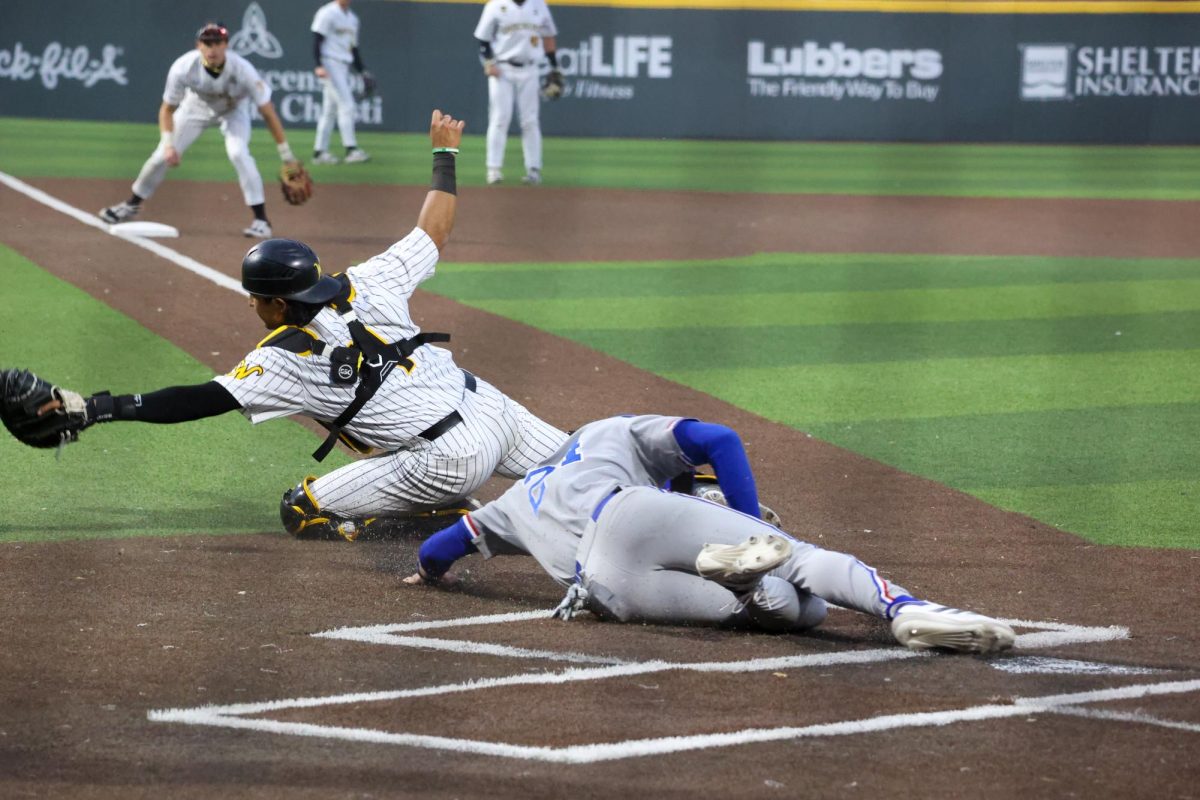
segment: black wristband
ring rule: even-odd
[[[86,413],[89,424],[108,422],[116,420],[137,420],[137,409],[140,404],[137,396],[129,395],[113,396],[107,392],[101,392],[87,398],[85,402]]]
[[[454,154],[449,152],[439,152],[433,154],[433,165],[431,185],[432,190],[445,192],[456,196],[456,158]]]
[[[545,53],[545,55],[551,67],[557,69],[556,51],[550,51]]]

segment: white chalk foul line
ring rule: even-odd
[[[7,173],[0,172],[0,183],[86,225],[96,228],[121,240],[142,248],[222,287],[246,296],[240,282],[202,263],[148,238],[113,231],[108,224],[100,220],[94,215],[83,211]]]
[[[1071,706],[1051,710],[1056,714],[1102,720],[1125,722],[1149,725],[1193,732],[1200,732],[1200,724],[1167,720],[1145,714],[1109,711]]]
[[[196,725],[206,725],[284,734],[409,746],[555,763],[582,764],[695,750],[801,738],[862,734],[907,728],[944,726],[960,722],[1023,716],[1040,713],[1068,713],[1074,705],[1200,690],[1200,680],[1121,687],[1116,689],[1018,699],[1011,705],[989,704],[953,710],[888,715],[807,726],[749,729],[724,733],[666,737],[572,746],[559,748],[539,747],[373,730],[245,718],[220,712],[214,707],[198,709],[150,712],[150,719]],[[1102,713],[1088,716],[1140,722],[1148,721],[1139,714],[1134,720],[1124,720],[1127,715],[1106,715]],[[1198,727],[1175,723],[1169,726],[1191,730]]]
[[[652,661],[588,668],[573,668],[557,672],[528,673],[411,689],[349,694],[203,707],[199,709],[173,709],[149,712],[156,721],[184,721],[178,717],[197,711],[219,715],[248,715],[288,709],[384,701],[458,693],[515,686],[552,685],[642,675],[676,670],[683,671],[736,673],[873,663],[927,657],[923,654],[899,648],[890,648],[810,655],[801,655],[730,662],[676,662]]]
[[[315,637],[361,642],[379,645],[400,646],[517,658],[529,658],[577,663],[619,664],[626,662],[615,658],[578,653],[537,650],[468,641],[396,635],[409,632],[547,619],[547,611],[532,611],[477,616],[473,617],[357,627],[345,627],[311,634]],[[1077,626],[1061,623],[1007,619],[1001,621],[1018,628],[1033,628],[1035,632],[1018,635],[1014,646],[1018,650],[1027,650],[1074,644],[1108,641],[1129,638],[1129,629],[1120,626],[1102,627]]]

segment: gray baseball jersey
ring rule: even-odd
[[[546,463],[531,471],[494,502],[471,514],[468,521],[483,538],[476,544],[482,552],[527,552],[557,581],[565,585],[575,580],[576,553],[582,536],[598,504],[619,488],[638,486],[658,486],[691,467],[671,431],[680,418],[659,416],[613,417],[590,423],[576,431]]]

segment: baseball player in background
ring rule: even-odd
[[[553,455],[497,499],[425,540],[419,551],[419,572],[405,579],[408,584],[445,582],[452,563],[470,553],[532,555],[552,578],[570,590],[555,614],[567,619],[583,608],[612,621],[670,624],[725,624],[746,622],[774,632],[810,629],[826,618],[826,601],[888,620],[896,640],[910,648],[989,653],[1011,648],[1015,635],[1008,625],[988,617],[919,600],[856,558],[799,541],[761,519],[754,479],[739,436],[730,428],[693,419],[648,415],[607,418],[579,428]],[[728,506],[660,488],[702,464],[712,465]]]
[[[338,435],[356,450],[377,453],[316,478],[310,475],[285,494],[280,511],[286,530],[297,535],[338,535],[352,540],[373,517],[403,517],[460,503],[495,473],[518,478],[556,451],[567,436],[485,381],[459,368],[448,351],[428,343],[449,338],[443,334],[423,334],[409,315],[409,298],[418,285],[432,275],[456,216],[456,156],[465,124],[434,110],[430,135],[434,150],[433,180],[414,229],[384,252],[336,276],[324,275],[315,253],[300,241],[272,238],[251,248],[242,263],[242,285],[250,294],[250,304],[271,334],[232,371],[199,385],[168,388],[145,394],[113,396],[102,393],[85,398],[64,389],[61,393],[79,401],[45,409],[77,408],[86,415],[85,425],[120,420],[175,424],[240,410],[254,424],[299,413],[312,417],[334,431],[319,452],[321,458]]]
[[[355,101],[351,85],[351,69],[361,74],[366,82],[373,84],[373,78],[364,68],[358,46],[360,24],[358,16],[350,9],[351,0],[332,0],[319,8],[314,16],[311,27],[314,37],[315,74],[321,81],[323,88],[323,104],[316,130],[313,162],[321,164],[338,164],[340,159],[328,152],[335,119],[338,126],[342,143],[346,150],[345,163],[361,163],[369,160],[369,155],[357,145],[355,129]]]
[[[287,142],[282,124],[271,101],[271,90],[251,63],[237,54],[228,52],[228,30],[219,24],[209,22],[198,31],[196,49],[176,59],[169,70],[159,114],[160,143],[143,166],[132,187],[132,194],[128,200],[100,210],[99,218],[112,224],[129,220],[137,214],[143,202],[151,197],[165,178],[168,168],[178,166],[184,153],[205,129],[218,125],[225,140],[226,153],[236,172],[245,203],[253,212],[253,220],[242,232],[246,237],[269,238],[273,232],[265,210],[263,181],[249,147],[251,132],[250,104],[257,108],[276,143],[281,161],[288,165],[296,160]]]
[[[488,80],[489,109],[486,162],[488,184],[501,183],[507,139],[515,101],[522,138],[525,172],[522,182],[529,185],[541,184],[542,178],[542,136],[540,126],[539,70],[543,56],[550,62],[552,79],[561,93],[562,81],[556,58],[556,27],[545,0],[487,0],[474,34],[478,41],[483,68]]]

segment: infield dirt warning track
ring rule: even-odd
[[[882,622],[840,611],[811,636],[775,636],[739,631],[559,622],[541,616],[560,600],[558,588],[526,559],[471,560],[457,593],[402,586],[397,579],[414,569],[416,542],[298,543],[279,533],[0,545],[0,795],[15,797],[596,797],[629,796],[830,797],[1196,797],[1200,716],[1200,643],[1187,603],[1197,585],[1195,553],[1104,548],[775,424],[572,343],[422,292],[413,300],[418,322],[454,332],[457,358],[562,427],[619,411],[677,411],[727,422],[744,434],[764,494],[797,532],[824,546],[854,553],[921,595],[1017,620],[1020,648],[1003,658],[921,657],[895,646]],[[228,288],[2,187],[6,244],[221,370],[211,351],[242,352],[259,339],[258,324]],[[293,223],[330,263],[351,263],[380,250],[409,228],[422,191],[323,187],[355,222],[335,228],[315,215],[275,219],[282,234]],[[165,185],[154,216],[184,229],[177,251],[232,278],[246,245],[228,185]],[[551,260],[560,254],[532,239],[493,247],[491,224],[527,213],[528,192],[489,192],[485,210],[467,194],[450,260]],[[1187,205],[1126,203],[1097,237],[1116,255],[1189,255],[1187,241],[1150,238],[1114,220],[1145,220]],[[926,252],[905,231],[890,231],[896,206],[865,200],[836,225],[843,233],[872,229],[875,249]],[[678,231],[665,197],[654,193],[586,193],[579,202],[636,208],[651,230]],[[125,190],[117,183],[33,181],[66,204],[89,212]],[[627,258],[632,246],[594,220],[573,258]],[[1031,217],[1028,204],[987,201],[998,230],[1013,231]],[[1087,237],[1073,226],[1065,238],[1044,241],[1049,254],[1075,253]],[[976,242],[950,252],[989,252],[1001,234]],[[820,249],[817,239],[790,239],[778,249]],[[754,200],[727,195],[729,218]]]

